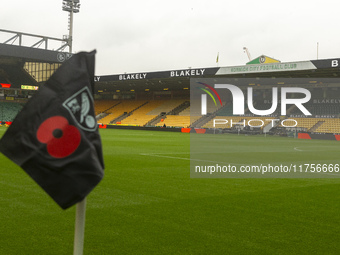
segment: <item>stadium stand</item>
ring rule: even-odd
[[[132,112],[132,114],[121,121],[121,124],[126,125],[144,126],[145,125],[151,120],[156,117],[158,116],[156,115],[147,114],[164,103],[164,101],[160,100],[154,100],[148,102],[144,105],[138,109]]]
[[[255,105],[253,105],[255,109],[260,110],[267,110],[271,108],[272,104],[270,101],[270,103],[267,101],[261,100],[259,100],[253,103]],[[277,107],[275,111],[271,114],[271,116],[275,116],[279,115],[279,107]],[[247,108],[247,110],[245,112],[246,114],[250,113]],[[247,107],[246,105],[245,108]]]
[[[295,127],[301,128],[305,128],[307,132],[324,133],[340,133],[340,119],[338,118],[291,118],[293,119],[297,122],[297,126]],[[286,122],[285,120],[285,125],[290,126],[292,126],[296,124],[294,121],[288,120]],[[282,127],[282,125],[279,126]]]
[[[116,124],[114,120],[120,124],[123,125],[146,126],[144,125],[148,124],[151,126],[155,126],[164,125],[160,120],[168,114],[173,113],[177,109],[185,108],[187,110],[181,115],[186,115],[184,119],[190,119],[190,110],[187,105],[183,105],[189,100],[178,99],[172,100],[169,99],[165,100],[122,100],[118,101],[108,100],[96,100],[95,102],[96,114],[98,118],[99,123],[107,124],[111,123]],[[179,117],[177,122],[182,122],[187,126],[190,125],[190,120],[185,122],[184,123]],[[157,120],[154,124],[150,123],[155,119]],[[180,116],[176,114],[170,116]],[[159,120],[155,118],[159,117]]]
[[[232,116],[233,114],[233,107],[231,103],[228,104],[223,107],[218,111],[217,110],[216,116]]]
[[[244,117],[245,121],[246,121],[246,125],[256,126],[260,126],[261,130],[262,129],[269,124],[271,124],[273,119],[275,118],[271,117],[260,117],[256,116],[256,118],[252,117]],[[275,123],[274,124],[275,126]]]
[[[188,100],[178,99],[174,99],[172,100],[163,100],[163,104],[162,104],[149,112],[148,114],[151,115],[159,115],[162,113],[168,113],[184,103],[185,101],[189,101]]]
[[[206,128],[222,128],[222,129],[227,128],[231,128],[231,123],[230,121],[231,117],[234,124],[242,121],[242,120],[246,118],[242,116],[216,116],[216,117],[212,119],[204,125],[201,127]],[[217,124],[217,119],[229,120],[228,121],[228,122],[224,124]],[[216,120],[216,122],[215,127],[214,126],[214,120]],[[232,126],[235,127],[235,125]]]
[[[335,103],[322,103],[324,104],[310,102],[312,103],[309,103],[305,105],[305,106],[313,116],[318,117],[338,117],[340,114],[340,105]],[[293,111],[289,113],[293,116],[299,116],[302,114],[300,110],[296,107],[294,107]],[[328,102],[335,101],[331,99],[326,99],[323,101]]]
[[[204,75],[196,70],[184,70],[137,74],[125,74],[96,77],[95,102],[95,112],[98,123],[140,126],[151,126],[184,127],[213,128],[213,119],[232,119],[234,123],[241,122],[240,127],[245,120],[246,124],[251,120],[252,126],[260,125],[267,126],[273,118],[285,120],[280,118],[281,110],[279,106],[269,117],[255,116],[248,108],[246,99],[244,107],[245,111],[243,116],[233,116],[232,94],[222,95],[223,107],[219,103],[213,92],[215,100],[208,97],[207,104],[208,114],[201,116],[201,108],[190,106],[190,76],[215,79],[221,77],[230,78],[231,83],[244,76],[244,74],[231,74],[222,69],[218,71],[206,68]],[[340,113],[340,97],[339,82],[331,80],[323,81],[317,81],[313,77],[340,77],[340,69],[332,67],[333,59],[317,61],[320,65],[311,73],[307,70],[287,70],[281,73],[282,77],[297,78],[308,75],[304,82],[291,85],[308,88],[312,95],[312,100],[303,105],[314,115],[308,118],[294,105],[287,106],[286,119],[293,119],[297,121],[284,120],[287,126],[294,126],[297,122],[297,127],[310,132],[325,133],[339,133]],[[22,90],[21,85],[27,84],[41,86],[62,63],[48,59],[46,55],[54,52],[46,52],[42,60],[20,58],[14,53],[13,57],[3,56],[0,65],[0,83],[4,83],[0,88],[0,99],[7,102],[0,105],[0,120],[7,121],[12,121],[21,106],[12,102],[21,97],[28,97],[35,93]],[[245,72],[246,76],[251,79],[256,78],[256,85],[252,98],[254,107],[258,110],[266,110],[271,107],[272,87],[279,83],[280,76],[276,69],[271,72],[257,72],[253,74]],[[241,83],[242,91],[246,92],[248,85],[254,85],[247,82]],[[220,124],[221,128],[230,128],[230,122],[226,124]],[[292,93],[287,96],[294,98],[300,96]],[[278,126],[282,131],[286,128],[278,122]],[[33,49],[26,49],[28,53]],[[54,55],[60,55],[56,51]],[[328,67],[324,64],[328,61]],[[266,80],[261,78],[271,78]]]
[[[321,124],[314,130],[312,131],[319,133],[340,133],[340,119],[338,118],[335,119],[331,118],[320,118],[317,122]]]
[[[99,119],[98,122],[104,124],[109,124],[115,122],[120,122],[119,118],[123,118],[128,116],[132,111],[136,110],[143,105],[147,103],[147,101],[145,100],[124,100],[120,102],[122,103],[117,104],[113,107],[107,110],[106,111],[108,115],[103,118]]]
[[[0,83],[9,83],[9,81],[5,71],[4,70],[0,68]]]
[[[156,126],[163,126],[164,124],[168,127],[185,127],[185,128],[190,126],[190,116],[169,115],[167,115],[165,119],[157,124]]]
[[[177,100],[177,107],[171,110],[167,109],[167,114],[162,117],[155,125],[156,126],[162,126],[166,125],[168,127],[181,127],[185,128],[189,127],[196,121],[202,117],[200,114],[200,109],[195,110],[190,107],[190,105],[189,100]]]
[[[186,108],[182,111],[177,114],[180,116],[190,116],[190,110],[191,112],[190,106]]]
[[[305,128],[307,131],[313,128],[320,120],[317,118],[290,118],[295,120],[296,121],[290,120],[285,121],[284,125],[288,126],[292,126],[296,125],[296,127]],[[283,127],[283,125],[281,124],[279,124],[279,127]],[[297,126],[296,124],[297,122]]]
[[[111,108],[120,103],[121,103],[121,101],[109,100],[96,100],[94,101],[95,107],[95,112],[96,116],[100,114],[100,113],[104,113]]]
[[[250,125],[252,127],[257,127],[261,129],[267,125],[270,124],[272,119],[274,119],[275,118],[267,117],[256,117],[256,121],[254,117],[237,116],[216,116],[214,119],[210,120],[207,124],[202,127],[207,128],[235,128],[237,126],[246,127]],[[217,124],[220,123],[224,123],[225,120],[229,121],[225,124]],[[216,121],[215,123],[215,127],[214,126],[214,120]]]
[[[6,65],[2,65],[1,67],[7,75],[8,79],[7,79],[12,85],[17,86],[29,84],[33,85],[37,85],[37,83],[22,67],[16,66]]]
[[[0,102],[0,120],[3,121],[9,121],[9,122],[13,121],[15,117],[19,112],[22,109],[23,105],[19,103],[11,102]]]

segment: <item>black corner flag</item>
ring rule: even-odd
[[[94,71],[95,51],[89,53],[83,52],[74,55],[62,65],[27,103],[17,116],[0,141],[0,151],[6,156],[20,166],[64,209],[69,207],[83,200],[101,180],[104,174],[104,166],[101,142],[95,117],[93,96],[94,84]]]

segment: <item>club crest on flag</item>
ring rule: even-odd
[[[62,105],[68,110],[70,114],[81,129],[88,131],[93,131],[97,128],[95,116],[93,111],[89,110],[94,109],[94,105],[93,98],[90,92],[88,87],[84,87],[66,100]]]

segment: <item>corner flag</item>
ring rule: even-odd
[[[89,53],[83,52],[74,55],[62,65],[27,103],[17,116],[0,141],[0,151],[6,156],[17,164],[29,175],[65,210],[69,207],[83,200],[101,180],[104,174],[104,166],[101,142],[95,117],[93,96],[94,86],[94,73],[95,51]]]

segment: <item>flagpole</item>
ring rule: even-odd
[[[219,52],[218,52],[216,60],[217,68],[219,65]]]
[[[86,198],[85,196],[84,200],[76,204],[76,213],[75,226],[74,245],[74,250],[73,255],[83,255],[84,241],[85,224],[86,204]]]

